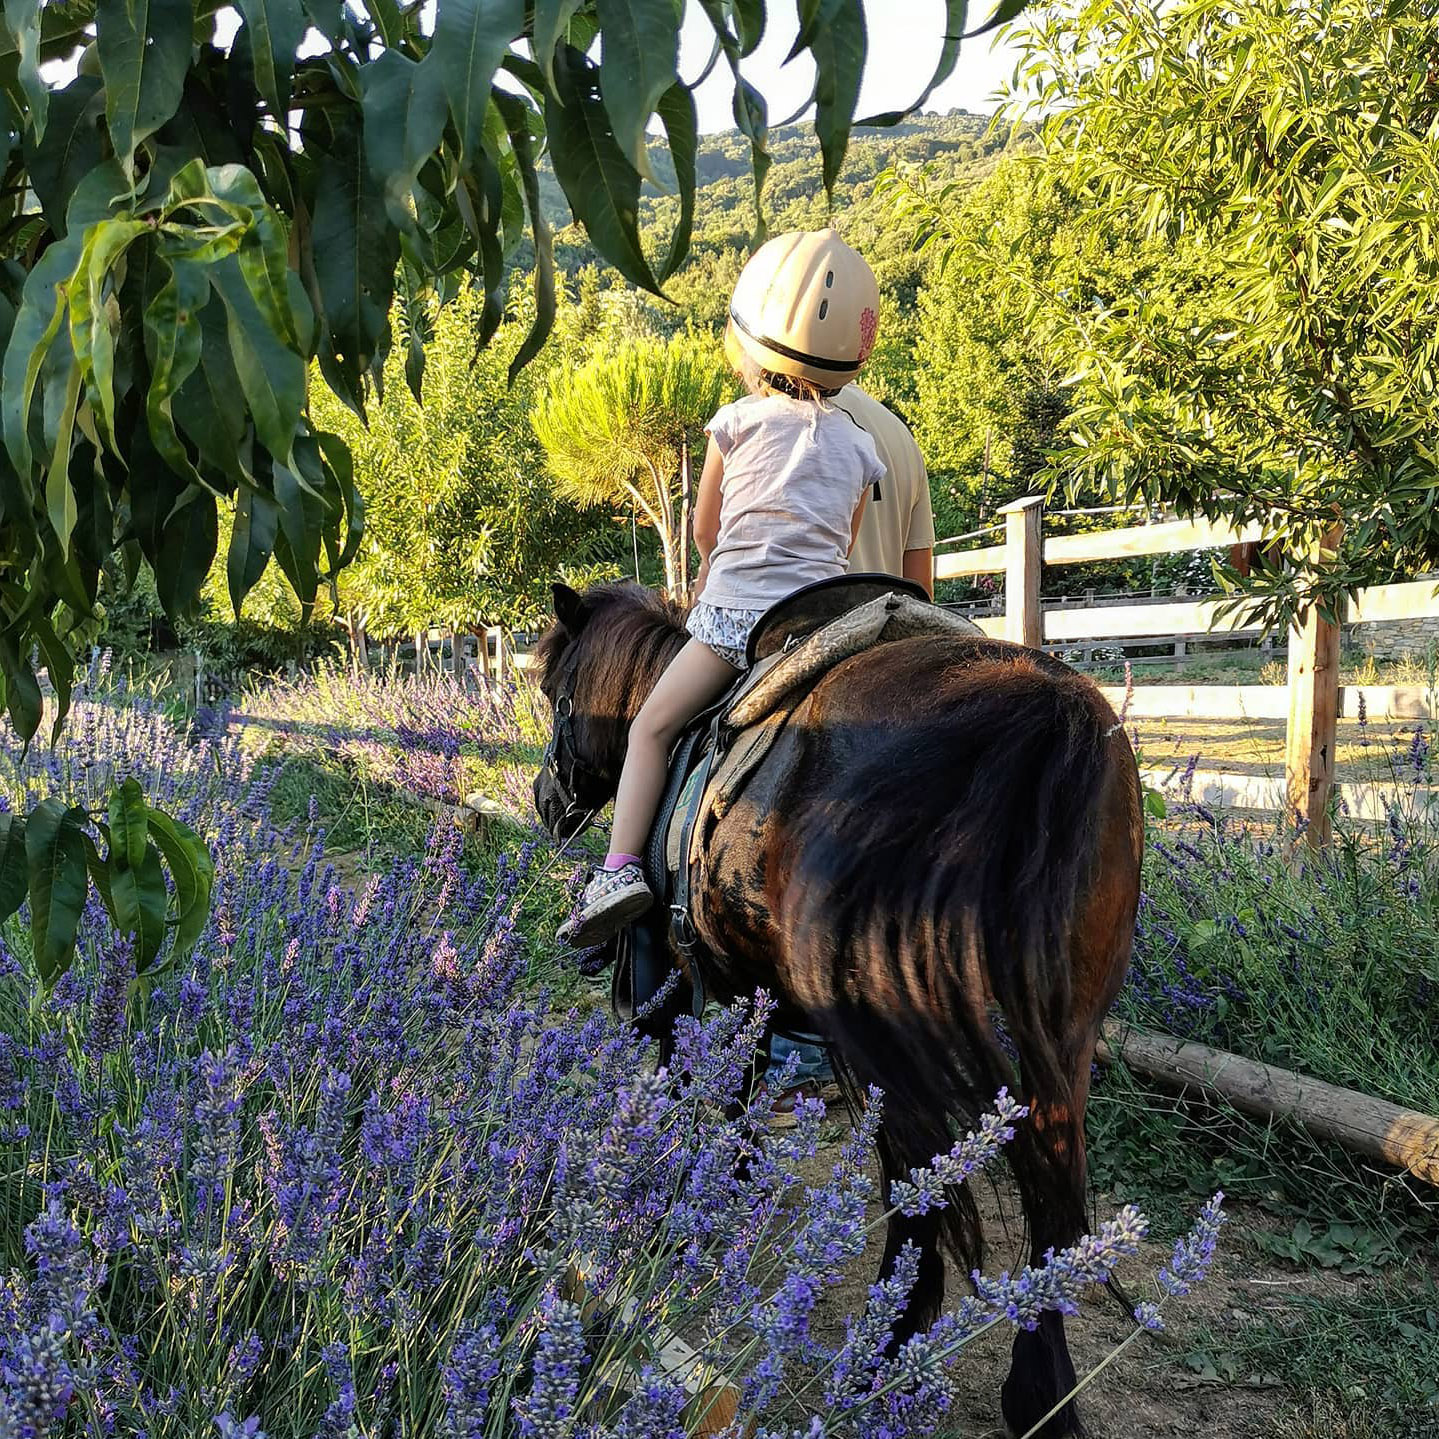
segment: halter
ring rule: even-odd
[[[571,838],[576,837],[588,827],[604,799],[591,804],[584,804],[578,796],[582,788],[604,792],[609,788],[603,775],[579,758],[573,735],[573,700],[567,689],[561,692],[554,704],[555,720],[551,737],[542,755],[540,773],[548,776],[565,809],[556,821],[556,829],[562,830],[569,821],[579,822]]]

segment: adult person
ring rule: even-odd
[[[865,508],[849,564],[852,572],[882,573],[905,577],[921,585],[932,599],[934,590],[933,555],[935,532],[927,473],[919,447],[903,418],[852,382],[835,395],[832,403],[850,415],[872,438],[886,474]]]
[[[935,536],[927,472],[918,445],[903,418],[852,382],[830,400],[844,411],[871,436],[886,473],[865,507],[848,568],[855,573],[880,573],[901,576],[920,584],[932,599],[934,590],[933,555]],[[777,1065],[796,1055],[789,1085],[773,1107],[772,1122],[777,1128],[792,1124],[795,1101],[802,1096],[815,1096],[832,1101],[840,1096],[827,1051],[821,1046],[776,1034],[771,1038],[770,1059]]]

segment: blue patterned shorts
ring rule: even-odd
[[[750,631],[766,611],[723,607],[700,600],[693,607],[687,620],[687,630],[692,637],[700,641],[737,669],[747,669],[746,646]]]

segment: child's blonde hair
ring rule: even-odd
[[[746,353],[741,364],[736,367],[736,373],[753,395],[777,395],[818,403],[831,398],[839,392],[837,388],[826,388],[807,378],[784,375],[761,367]]]

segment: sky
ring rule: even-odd
[[[868,26],[869,49],[858,116],[912,105],[927,84],[938,57],[944,26],[944,0],[864,0]],[[796,0],[771,0],[767,35],[755,54],[744,61],[744,75],[768,99],[771,124],[790,118],[809,97],[813,83],[813,66],[806,55],[787,66],[782,63],[797,30]],[[1012,49],[988,36],[963,44],[954,75],[929,98],[925,108],[942,112],[953,107],[987,112],[994,108],[994,92],[1006,79],[1015,59]],[[720,63],[696,93],[701,132],[710,133],[733,128],[731,75],[726,64]],[[681,40],[680,73],[689,80],[701,73],[711,54],[713,33],[699,5],[689,0]],[[217,13],[216,43],[227,45],[238,23],[237,14],[229,6]],[[68,83],[74,72],[74,59],[45,67],[50,83]],[[983,16],[988,6],[976,4],[975,12]]]
[[[858,116],[909,106],[919,97],[934,70],[944,30],[943,0],[865,0],[869,46]],[[744,63],[744,76],[768,98],[771,124],[790,117],[809,96],[813,83],[814,68],[806,55],[786,66],[782,64],[798,28],[795,0],[773,0],[765,41]],[[990,35],[962,44],[955,72],[926,102],[926,110],[958,108],[985,113],[995,108],[994,92],[1006,81],[1015,61],[1015,51]],[[703,133],[733,128],[731,75],[723,61],[695,94]],[[681,38],[680,74],[688,80],[699,74],[710,56],[713,32],[698,4],[689,3]],[[982,16],[989,7],[979,4],[974,10]]]

